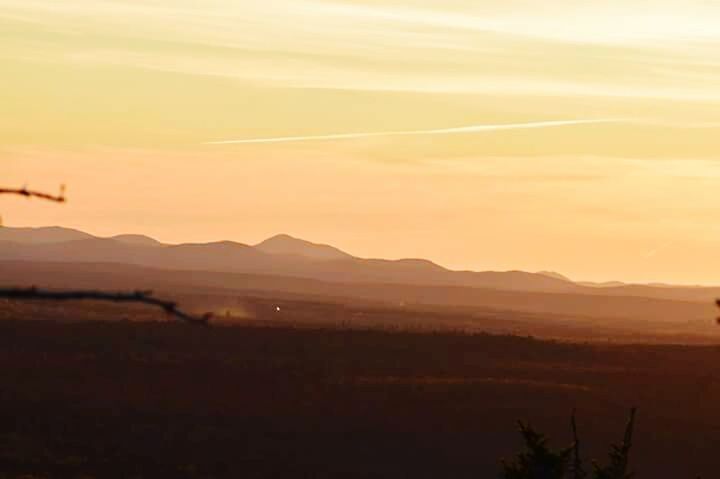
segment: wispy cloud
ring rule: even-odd
[[[70,3],[53,0],[0,0],[0,18],[11,23],[15,47],[0,46],[0,57],[59,62],[69,68],[109,65],[183,74],[221,77],[273,88],[315,88],[423,93],[536,95],[566,97],[590,97],[602,106],[606,97],[634,101],[639,98],[701,102],[720,101],[716,86],[720,78],[720,34],[716,26],[720,15],[718,4],[701,0],[669,0],[650,13],[641,0],[603,2],[597,5],[580,5],[564,0],[551,0],[538,15],[529,0],[500,1],[474,2],[467,0],[447,1],[381,2],[322,0],[274,0],[270,2],[236,2],[232,0],[153,2],[118,0],[78,0]],[[47,36],[47,32],[65,32],[73,35]],[[623,113],[601,113],[597,115],[619,115]]]
[[[551,120],[531,122],[515,123],[473,125],[458,127],[435,129],[409,130],[374,132],[340,133],[321,135],[288,136],[223,140],[204,142],[208,145],[278,143],[314,141],[326,141],[380,137],[407,136],[440,135],[478,133],[497,131],[548,128],[608,123],[620,123],[633,121],[628,119],[608,119],[601,119]]]

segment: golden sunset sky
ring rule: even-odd
[[[502,0],[0,0],[0,185],[29,186],[53,192],[66,182],[70,201],[62,206],[10,197],[1,199],[0,212],[8,226],[63,225],[102,235],[144,233],[169,243],[229,239],[251,244],[281,232],[337,246],[361,257],[423,257],[456,269],[558,271],[574,279],[720,283],[720,2],[709,0],[640,1]]]

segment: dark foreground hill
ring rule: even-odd
[[[81,322],[25,321],[34,304],[12,304],[1,309],[6,316],[0,323],[0,477],[205,478],[268,478],[272,477],[355,478],[496,478],[499,457],[510,457],[521,445],[514,422],[523,418],[550,435],[557,446],[570,444],[569,413],[576,407],[585,457],[603,459],[610,442],[619,440],[628,406],[637,405],[640,410],[631,458],[638,479],[713,478],[720,467],[716,446],[720,440],[720,352],[717,347],[576,345],[502,336],[291,328],[260,319],[240,327],[196,328],[177,323],[87,321],[115,316],[119,310],[113,305],[63,304],[62,313]]]

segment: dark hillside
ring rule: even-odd
[[[522,337],[294,328],[269,324],[200,329],[181,324],[87,321],[71,323],[7,318],[0,322],[0,368],[3,372],[0,401],[0,462],[12,478],[26,473],[49,477],[429,477],[495,477],[498,457],[511,455],[518,447],[514,424],[519,417],[530,421],[559,441],[569,442],[568,413],[575,406],[589,456],[599,457],[619,434],[627,405],[641,406],[633,459],[640,478],[690,478],[696,472],[710,478],[720,465],[714,450],[720,428],[720,350],[716,347],[642,346],[592,346],[540,341]],[[77,319],[115,315],[115,307],[88,303],[63,310]],[[30,305],[11,305],[12,315],[21,316]]]

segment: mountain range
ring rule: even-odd
[[[97,237],[81,231],[60,227],[22,228],[4,227],[0,229],[0,260],[118,263],[176,270],[195,270],[292,276],[332,281],[464,286],[528,291],[565,292],[580,287],[561,276],[553,273],[531,273],[519,271],[493,272],[452,271],[425,259],[408,259],[392,260],[359,258],[330,245],[314,243],[284,234],[277,235],[255,245],[249,245],[231,241],[202,243],[165,244],[147,236],[126,234],[105,238]]]
[[[511,291],[616,295],[653,297],[694,301],[710,299],[720,292],[717,288],[672,287],[667,285],[631,285],[618,282],[598,283],[577,283],[558,273],[545,271],[536,273],[517,271],[458,271],[450,270],[425,259],[406,259],[392,260],[359,258],[330,245],[314,243],[285,234],[276,235],[253,246],[231,241],[200,243],[166,244],[144,235],[126,234],[103,238],[74,229],[59,227],[21,228],[1,227],[0,232],[0,261],[15,261],[124,264],[171,270],[202,271],[254,274],[313,279],[327,282],[377,284],[395,284],[433,286],[453,286]]]
[[[720,333],[713,320],[716,316],[715,299],[720,297],[720,288],[675,286],[663,284],[588,283],[574,282],[561,274],[550,271],[532,273],[520,271],[453,271],[424,259],[389,260],[360,258],[329,245],[315,243],[282,234],[253,245],[229,241],[202,243],[166,244],[144,235],[126,234],[103,238],[73,229],[59,227],[29,228],[1,227],[0,232],[0,286],[7,287],[34,285],[45,288],[122,290],[147,289],[169,297],[180,299],[185,307],[199,312],[221,311],[241,305],[250,298],[356,305],[363,308],[398,308],[412,317],[410,311],[431,312],[437,319],[426,327],[446,327],[516,334],[536,334],[550,337],[601,340],[622,336],[637,341],[716,341]],[[386,324],[395,324],[390,316]],[[358,319],[351,315],[342,320]]]

